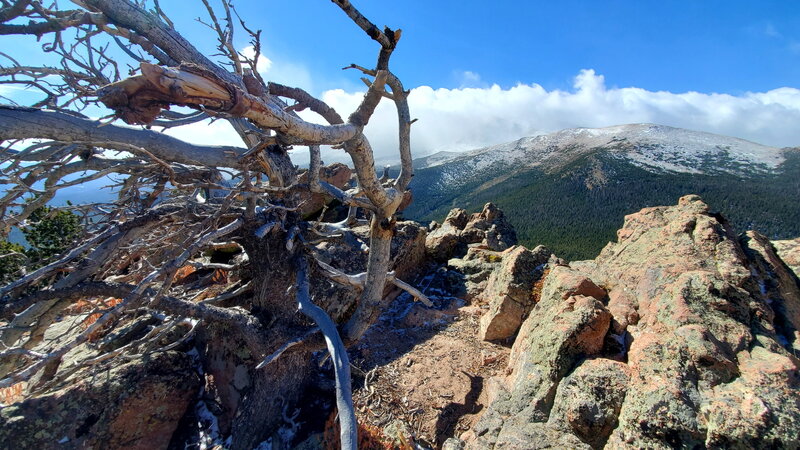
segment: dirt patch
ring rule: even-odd
[[[480,306],[465,305],[462,299],[450,297],[433,297],[437,308],[427,308],[420,304],[410,303],[410,299],[400,298],[379,323],[372,327],[359,346],[352,351],[355,381],[354,399],[359,420],[374,426],[383,427],[399,420],[405,423],[419,443],[437,448],[449,437],[458,436],[470,428],[487,405],[486,393],[484,389],[486,380],[504,371],[507,364],[509,349],[502,346],[478,340],[479,319],[483,311]]]

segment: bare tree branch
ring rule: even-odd
[[[334,362],[343,448],[355,448],[357,440],[345,344],[356,342],[393,299],[383,295],[389,282],[430,305],[423,293],[389,273],[396,214],[412,177],[408,93],[388,65],[400,38],[400,30],[379,29],[346,0],[333,1],[353,22],[379,44],[374,67],[350,66],[363,72],[368,89],[355,111],[348,118],[302,89],[263,80],[257,69],[261,33],[247,27],[230,1],[201,0],[217,53],[207,56],[181,34],[157,0],[72,0],[74,10],[30,0],[0,1],[0,35],[35,35],[55,64],[1,52],[0,84],[22,85],[37,97],[24,107],[0,106],[0,182],[8,187],[0,196],[0,221],[6,234],[14,227],[27,228],[60,193],[102,179],[113,190],[114,199],[46,210],[51,217],[66,211],[79,215],[83,229],[72,244],[37,262],[24,251],[9,254],[3,261],[18,264],[21,276],[0,288],[0,333],[0,387],[31,379],[28,395],[56,389],[81,370],[92,371],[109,364],[192,343],[195,332],[206,341],[208,358],[232,357],[226,345],[244,346],[249,356],[243,360],[257,384],[298,390],[298,385],[281,385],[278,378],[303,369],[320,330]],[[345,288],[354,308],[339,330],[327,312],[311,301],[306,253],[312,254],[312,246],[357,223],[356,209],[365,211],[370,232],[366,272],[350,276],[320,264],[330,278],[358,289]],[[397,110],[401,175],[395,180],[377,175],[371,144],[363,132],[383,98],[393,101]],[[238,134],[243,145],[194,145],[156,131],[114,123],[118,118],[130,124],[173,129],[207,120],[227,120]],[[333,184],[322,179],[321,144],[343,148],[351,158],[356,184]],[[347,221],[324,223],[324,208],[317,221],[306,221],[306,207],[321,197],[337,199],[348,211]],[[245,431],[233,436],[233,447],[253,449],[258,426],[274,417],[239,411]],[[56,321],[84,314],[98,320],[70,331],[64,341],[50,342],[43,337]],[[120,340],[119,333],[141,313],[153,322],[131,341]],[[252,400],[271,391],[254,387],[238,407],[270,410],[274,399]],[[294,166],[288,151],[294,146],[309,146],[310,164],[308,174]],[[256,52],[247,58],[235,48],[234,33],[244,30]],[[296,113],[308,109],[322,116],[328,125],[306,121]],[[79,362],[62,368],[62,357],[80,346]],[[293,284],[299,316],[286,292]],[[219,330],[229,331],[235,340],[219,339]],[[92,342],[121,342],[112,349]],[[178,336],[170,344],[161,341],[170,334]]]
[[[358,441],[357,434],[357,423],[353,404],[349,360],[345,346],[340,337],[336,326],[325,311],[312,302],[309,293],[308,266],[306,259],[302,254],[297,254],[297,291],[296,296],[300,311],[314,321],[325,338],[326,344],[333,363],[336,382],[336,400],[340,425],[341,448],[356,450]]]
[[[83,141],[104,142],[124,142],[148,149],[154,154],[165,160],[185,164],[238,168],[245,167],[239,157],[246,152],[246,148],[222,146],[198,146],[154,131],[109,125],[103,125],[91,120],[63,113],[25,108],[17,108],[0,106],[0,136],[4,139],[28,139],[33,138],[57,140],[63,142]]]

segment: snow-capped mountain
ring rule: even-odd
[[[648,206],[673,204],[681,195],[695,193],[706,197],[710,204],[717,205],[739,228],[755,228],[774,237],[787,238],[800,233],[800,150],[796,148],[775,148],[736,138],[653,124],[631,124],[596,129],[576,128],[479,149],[461,154],[445,153],[435,154],[415,161],[416,175],[412,184],[415,200],[406,212],[407,217],[424,220],[439,219],[455,204],[478,210],[484,202],[492,201],[508,212],[522,239],[528,244],[549,243],[541,237],[553,229],[560,229],[566,235],[592,234],[593,248],[598,250],[607,240],[611,240],[624,215]],[[589,218],[590,223],[577,223],[576,216]]]
[[[774,171],[785,159],[783,150],[732,137],[653,124],[629,124],[602,128],[575,128],[533,137],[525,137],[515,141],[478,149],[465,153],[441,152],[422,158],[418,161],[418,168],[442,166],[455,163],[463,173],[447,171],[448,181],[459,180],[494,166],[508,166],[518,170],[540,167],[548,171],[556,170],[585,155],[602,151],[613,157],[626,159],[631,163],[649,171],[715,174],[728,173],[743,176]]]

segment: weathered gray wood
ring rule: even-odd
[[[336,325],[324,310],[312,302],[309,292],[308,263],[303,254],[297,256],[297,269],[296,296],[300,311],[314,321],[325,338],[326,343],[334,368],[336,387],[336,401],[340,426],[341,449],[347,449],[356,450],[358,441],[357,434],[357,423],[353,404],[349,360],[346,349],[337,329]]]
[[[60,112],[38,110],[29,108],[17,108],[0,106],[0,140],[37,138],[71,142],[77,141],[112,142],[122,142],[145,148],[163,160],[185,164],[238,168],[244,167],[239,157],[248,150],[242,147],[224,146],[204,146],[194,145],[159,132],[137,128],[124,127],[110,124],[104,125],[96,121]]]
[[[275,279],[257,271],[290,265],[289,253],[271,255],[270,250],[255,245],[266,237],[254,237],[265,221],[273,224],[269,235],[287,234],[297,256],[303,253],[303,239],[297,236],[304,228],[297,213],[301,190],[329,194],[350,206],[349,225],[357,206],[371,212],[371,233],[367,269],[357,280],[362,292],[355,312],[341,330],[347,344],[357,341],[391,301],[383,298],[385,283],[393,282],[424,301],[422,294],[388,274],[395,213],[411,179],[410,117],[406,93],[398,78],[389,71],[389,59],[400,38],[400,30],[379,29],[346,0],[333,2],[380,46],[374,70],[356,67],[369,76],[367,93],[358,108],[345,121],[334,109],[300,89],[264,82],[258,74],[243,67],[233,47],[231,6],[224,2],[226,24],[218,21],[210,2],[204,1],[224,57],[233,61],[233,71],[213,61],[179,33],[161,10],[149,11],[129,0],[72,0],[81,9],[71,12],[22,0],[0,11],[5,18],[28,17],[32,23],[0,26],[0,34],[48,34],[91,23],[98,32],[138,45],[158,62],[158,66],[141,61],[134,48],[123,50],[141,65],[142,74],[109,84],[123,75],[98,70],[78,52],[64,55],[63,69],[33,68],[18,65],[0,72],[0,77],[21,76],[80,80],[84,85],[64,81],[65,101],[54,101],[46,88],[39,89],[46,98],[38,104],[61,111],[0,107],[0,141],[43,139],[54,141],[19,151],[19,143],[3,150],[13,168],[2,173],[19,186],[0,199],[0,211],[7,224],[18,223],[51,198],[57,189],[115,172],[131,175],[121,184],[120,203],[104,216],[110,222],[119,221],[112,234],[101,234],[84,247],[80,245],[47,269],[6,288],[10,296],[66,267],[71,272],[49,289],[65,296],[39,294],[14,301],[5,311],[22,312],[12,322],[32,332],[25,345],[33,344],[56,315],[76,298],[75,287],[86,286],[85,294],[105,292],[125,300],[72,341],[45,354],[28,353],[24,347],[7,353],[6,358],[32,358],[0,382],[0,387],[48,371],[65,353],[128,309],[142,307],[163,313],[195,317],[239,330],[252,356],[288,354],[256,376],[256,387],[238,412],[240,434],[232,433],[234,448],[251,448],[260,432],[256,429],[276,414],[271,383],[298,372],[311,350],[288,339],[298,331],[308,332],[306,321],[300,326],[285,300],[287,285],[297,282],[297,301],[302,311],[319,324],[334,360],[343,448],[355,448],[357,440],[345,347],[331,318],[309,299],[308,268],[302,255],[296,279],[290,270],[277,274]],[[265,308],[276,323],[264,328],[252,314],[184,301],[166,295],[180,266],[207,241],[241,226],[244,235],[237,235],[251,261],[262,259],[253,276],[253,304]],[[100,123],[68,112],[71,93],[92,102],[95,95],[128,123],[170,125],[191,123],[206,115],[231,122],[244,146],[195,146],[154,131]],[[383,98],[393,100],[397,109],[402,172],[395,182],[377,177],[372,148],[363,131]],[[345,192],[319,180],[320,145],[339,145],[351,156],[359,188]],[[159,221],[163,229],[121,230],[153,208],[168,183],[178,188],[181,218]],[[310,146],[312,172],[307,185],[297,184],[297,172],[287,153],[289,146]],[[201,234],[194,244],[189,236],[179,236],[180,245],[158,254],[146,246],[166,244],[185,230]],[[122,289],[110,285],[107,291],[86,283],[93,277],[137,282]],[[171,105],[190,106],[203,113],[182,118],[164,113]],[[98,147],[132,152],[135,156],[119,161],[93,152]],[[296,113],[307,108],[326,118],[328,125],[306,122]],[[119,256],[127,263],[144,261],[132,275],[112,261]],[[64,182],[64,176],[84,169],[94,171],[78,180]],[[206,193],[216,188],[231,192],[223,199]],[[275,288],[276,279],[282,294],[266,296],[263,290]],[[231,176],[240,181],[236,186],[220,186]],[[281,97],[297,101],[289,107]],[[22,335],[4,335],[15,342]],[[215,223],[230,224],[212,231]],[[102,361],[103,355],[86,361]]]

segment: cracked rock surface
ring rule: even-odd
[[[615,243],[609,243],[595,260],[554,267],[546,277],[542,291],[513,345],[506,377],[499,378],[499,393],[473,429],[462,436],[469,448],[791,448],[800,442],[800,386],[798,354],[800,347],[800,289],[790,267],[781,259],[787,247],[777,251],[765,237],[751,232],[738,237],[723,218],[715,213],[696,195],[683,196],[675,206],[648,208],[627,217]]]

